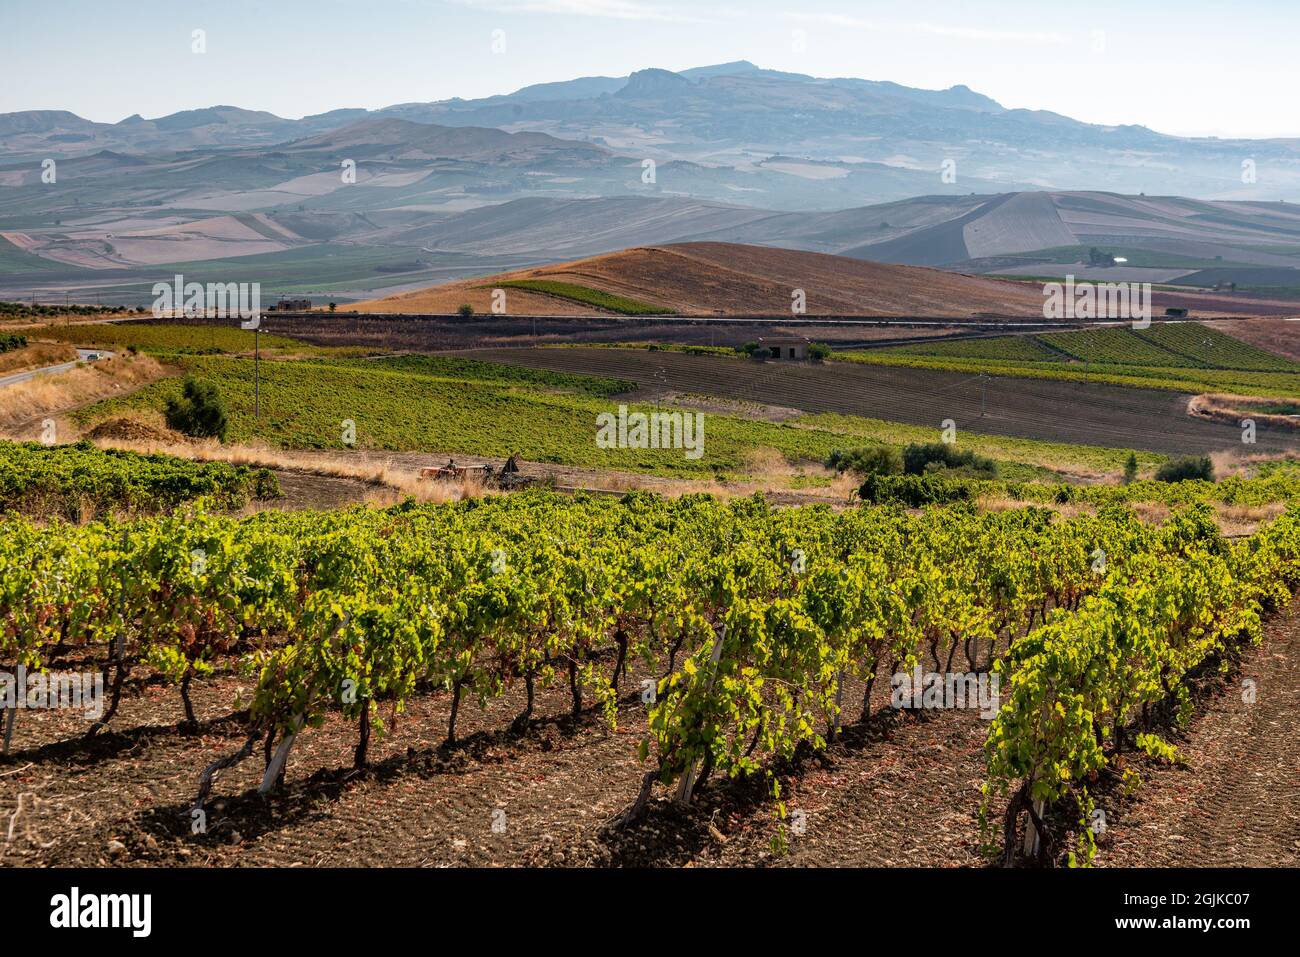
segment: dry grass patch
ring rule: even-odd
[[[1188,414],[1195,416],[1238,426],[1247,418],[1258,424],[1300,432],[1300,419],[1295,416],[1270,412],[1265,409],[1286,404],[1284,400],[1274,400],[1230,394],[1203,394],[1192,397],[1188,402]]]
[[[117,429],[97,434],[98,427],[83,435],[99,447],[123,449],[144,454],[162,454],[199,461],[219,461],[237,465],[354,480],[369,486],[363,497],[366,502],[378,505],[396,504],[408,497],[435,504],[492,494],[492,490],[484,488],[480,478],[468,475],[455,482],[439,482],[421,479],[411,471],[390,461],[355,455],[286,450],[262,444],[224,444],[215,439],[188,439],[172,431],[169,437],[149,439],[131,438],[127,433],[135,430]],[[111,420],[116,423],[133,421],[142,428],[158,428],[146,415],[138,418]]]
[[[1234,477],[1249,478],[1257,474],[1261,465],[1275,463],[1287,462],[1300,463],[1300,452],[1264,453],[1214,452],[1210,456],[1215,472],[1215,476],[1219,479]]]
[[[76,360],[77,353],[74,347],[68,344],[39,342],[30,344],[23,348],[0,353],[0,376],[2,376]]]
[[[42,376],[0,389],[0,429],[15,429],[32,431],[32,426],[44,418],[65,414],[97,401],[130,393],[154,381],[177,373],[148,356],[125,354],[83,365],[66,372]]]
[[[1277,518],[1288,509],[1285,503],[1275,502],[1259,506],[1231,505],[1220,504],[1215,507],[1217,523],[1225,536],[1243,536],[1252,535],[1265,525]]]

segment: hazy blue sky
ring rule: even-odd
[[[819,75],[885,79],[929,89],[965,84],[1011,107],[1046,109],[1098,123],[1140,123],[1164,132],[1201,135],[1300,136],[1300,60],[1293,50],[1300,28],[1298,0],[1086,0],[1000,0],[978,3],[959,0],[735,0],[731,2],[636,0],[87,0],[0,0],[0,61],[6,66],[0,111],[65,108],[92,119],[113,122],[137,111],[147,117],[223,103],[295,117],[345,106],[379,107],[395,103],[504,93],[531,83],[591,75],[619,75],[650,66],[678,69],[745,58],[765,67]],[[191,33],[206,30],[207,53],[191,53]],[[505,51],[492,53],[492,36],[504,30]]]

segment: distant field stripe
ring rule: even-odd
[[[1068,333],[1050,333],[1040,336],[1043,342],[1062,350],[1082,361],[1102,364],[1140,366],[1198,367],[1204,364],[1181,355],[1141,338],[1130,329],[1095,329]]]
[[[506,280],[484,288],[513,288],[542,293],[593,307],[629,315],[650,315],[669,314],[673,310],[584,286],[551,280]]]
[[[942,357],[988,359],[1000,359],[1014,361],[1063,361],[1065,356],[1045,345],[1034,336],[998,336],[993,337],[910,344],[878,350],[883,353]]]
[[[1187,357],[1198,364],[1217,369],[1253,371],[1300,372],[1300,364],[1278,355],[1260,349],[1217,330],[1197,324],[1162,324],[1135,333],[1140,337],[1170,351]]]

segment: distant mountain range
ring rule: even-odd
[[[107,125],[55,110],[0,115],[0,296],[68,291],[127,300],[173,267],[219,279],[234,269],[279,291],[350,298],[635,246],[694,241],[750,243],[981,273],[1127,275],[1165,282],[1237,282],[1262,288],[1300,289],[1300,221],[1289,198],[1300,195],[1300,140],[1234,141],[1170,137],[1139,127],[1102,127],[1043,112],[1011,110],[963,86],[935,92],[858,79],[825,79],[761,69],[744,61],[673,73],[657,70],[536,85],[499,97],[395,105],[378,111],[342,109],[294,121],[226,105]]]
[[[1023,189],[1092,189],[1134,193],[1155,191],[1208,198],[1295,199],[1300,181],[1300,140],[1229,140],[1167,136],[1141,126],[1099,126],[1045,111],[1012,110],[962,85],[938,92],[855,78],[825,78],[761,69],[746,60],[677,72],[649,68],[623,77],[590,77],[526,87],[508,95],[392,105],[381,110],[340,109],[295,120],[226,105],[192,110],[150,120],[135,115],[114,124],[93,122],[62,110],[0,114],[0,161],[69,157],[106,150],[136,154],[214,149],[262,149],[312,137],[377,117],[448,126],[539,132],[601,146],[631,159],[682,160],[730,169],[737,180],[731,187],[755,194],[736,198],[775,208],[830,208],[918,194]],[[821,183],[823,202],[809,202],[802,190],[783,191],[779,182],[803,178]],[[775,167],[781,174],[774,182],[740,183],[743,174]],[[945,161],[953,161],[956,183],[940,180]],[[1243,161],[1254,162],[1255,183],[1243,183]]]

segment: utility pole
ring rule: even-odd
[[[986,413],[986,403],[987,377],[984,373],[980,373],[981,387],[981,417],[985,417]]]
[[[260,418],[260,341],[259,337],[260,329],[260,322],[258,326],[254,328],[255,338],[255,418]]]

